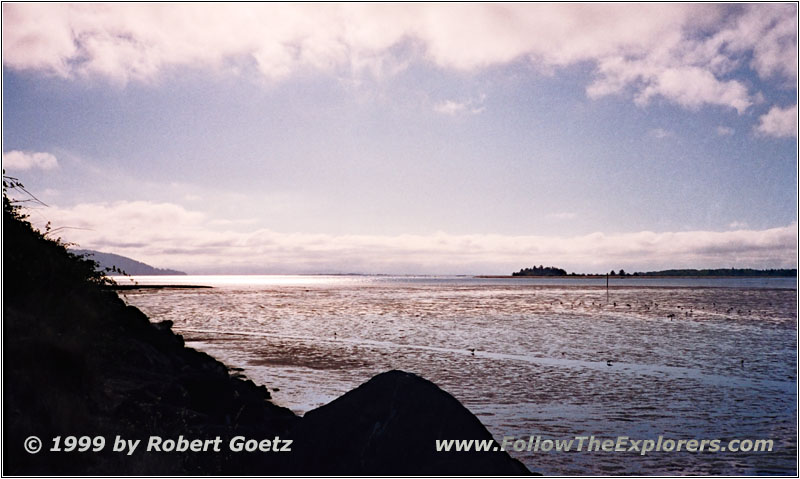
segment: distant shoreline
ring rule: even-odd
[[[741,279],[758,279],[781,278],[796,278],[796,276],[782,276],[754,275],[750,276],[728,275],[627,275],[625,276],[608,276],[609,279],[692,279],[711,279],[715,278],[724,279],[732,278]],[[561,276],[547,275],[534,276],[532,275],[478,275],[473,278],[486,279],[583,279],[605,279],[606,275],[565,275]]]

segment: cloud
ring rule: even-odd
[[[658,139],[662,139],[676,136],[675,133],[669,130],[664,129],[659,127],[659,128],[652,129],[648,131],[648,136]]]
[[[402,56],[407,54],[445,69],[469,72],[514,62],[526,62],[543,71],[588,62],[596,68],[586,94],[593,98],[614,94],[630,95],[642,106],[659,97],[691,109],[713,104],[743,112],[755,101],[744,82],[728,77],[747,66],[764,79],[776,79],[788,86],[795,82],[797,69],[796,6],[789,4],[728,5],[722,4],[234,4],[54,4],[12,3],[3,5],[3,66],[18,70],[43,71],[66,78],[103,77],[117,82],[152,81],[169,68],[187,66],[245,71],[248,67],[275,81],[307,68],[331,72],[394,72],[409,64]]]
[[[467,109],[467,103],[460,103],[450,100],[448,100],[438,104],[433,108],[436,112],[448,115],[454,115],[465,112]]]
[[[798,66],[797,51],[797,5],[775,5],[771,8],[762,9],[755,5],[747,5],[743,14],[735,18],[728,27],[719,31],[710,39],[709,44],[722,46],[724,50],[736,53],[753,52],[749,64],[762,78],[783,77],[790,83],[796,82]]]
[[[486,96],[482,95],[477,99],[471,99],[461,102],[451,100],[447,100],[439,103],[434,106],[434,111],[443,114],[452,116],[469,113],[470,114],[478,114],[484,111],[485,107],[483,106]]]
[[[50,170],[58,167],[58,162],[56,157],[50,153],[42,152],[28,152],[13,150],[2,154],[2,163],[4,169],[13,170],[24,170],[35,169]]]
[[[596,79],[587,88],[587,94],[593,98],[631,91],[637,104],[646,105],[654,98],[661,97],[690,109],[695,109],[707,105],[716,105],[735,109],[740,114],[757,101],[759,94],[750,94],[744,83],[726,76],[741,68],[746,58],[751,57],[750,65],[762,79],[779,78],[790,88],[797,78],[797,63],[796,10],[794,6],[772,4],[705,10],[707,25],[692,23],[701,19],[682,19],[676,28],[666,30],[660,37],[660,43],[638,50],[634,48],[620,53],[603,56],[597,59]],[[696,7],[686,6],[690,11]]]
[[[247,232],[226,230],[206,215],[173,204],[144,201],[111,203],[86,203],[67,208],[53,207],[37,211],[45,215],[40,222],[50,220],[66,240],[78,243],[81,247],[122,254],[161,267],[172,267],[194,273],[297,273],[332,272],[461,274],[510,272],[532,261],[558,265],[575,271],[604,271],[623,264],[642,269],[677,267],[792,267],[796,258],[797,224],[764,230],[664,232],[644,232],[613,234],[597,233],[568,237],[546,236],[519,236],[494,234],[454,235],[441,232],[427,235],[339,235],[277,232],[266,229],[255,229]]]
[[[694,66],[662,69],[647,79],[648,84],[635,98],[636,104],[647,105],[653,97],[661,96],[690,109],[696,109],[707,104],[731,107],[742,113],[753,103],[744,85],[735,80],[723,81],[716,78],[714,74],[706,69]]]
[[[797,105],[785,108],[781,108],[777,106],[772,107],[769,112],[763,115],[759,119],[759,123],[755,128],[756,132],[768,136],[779,137],[797,137]]]
[[[748,225],[746,222],[734,221],[729,224],[729,228],[734,229],[743,229],[748,227]]]
[[[729,136],[733,134],[734,133],[734,129],[730,127],[719,125],[721,126],[717,126],[716,131],[719,136]]]

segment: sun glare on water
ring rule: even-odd
[[[302,275],[205,275],[173,276],[145,276],[113,277],[120,285],[128,284],[132,281],[141,285],[190,285],[220,287],[231,286],[301,286],[324,285],[341,281],[342,277],[332,276]]]

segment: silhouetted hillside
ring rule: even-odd
[[[130,258],[121,255],[90,250],[76,249],[71,252],[80,255],[84,255],[98,263],[101,270],[106,271],[120,271],[130,275],[186,275],[185,272],[174,270],[157,268]]]

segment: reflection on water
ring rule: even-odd
[[[211,284],[215,289],[127,291],[123,296],[156,320],[170,319],[193,347],[206,351],[273,389],[274,401],[301,413],[330,401],[382,371],[395,368],[417,373],[440,385],[472,410],[501,442],[504,436],[568,439],[577,436],[692,439],[774,439],[773,452],[745,453],[617,453],[511,452],[533,470],[551,474],[796,474],[796,284],[794,280],[761,280],[756,284],[728,282],[721,288],[642,281],[618,285],[607,292],[604,285],[523,280],[444,278],[292,276],[270,277],[183,277],[136,278],[142,283]]]

